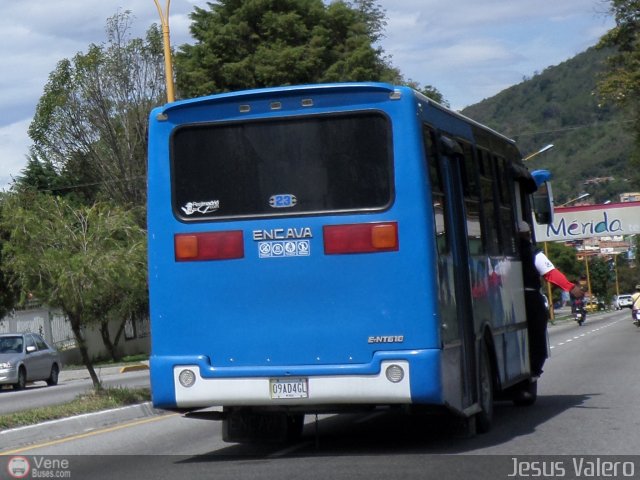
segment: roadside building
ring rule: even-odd
[[[30,332],[39,333],[50,344],[56,347],[63,354],[63,361],[67,364],[82,364],[80,356],[69,320],[59,310],[53,309],[35,300],[30,300],[24,308],[15,310],[0,320],[0,333],[17,333]],[[119,353],[124,356],[150,352],[150,332],[148,319],[137,321],[127,320],[117,347]],[[87,342],[90,355],[95,359],[104,359],[110,358],[97,325],[83,330],[84,337]],[[120,322],[112,322],[109,329],[112,339],[114,339],[120,326]]]

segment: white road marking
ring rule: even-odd
[[[565,345],[575,340],[579,340],[579,339],[584,337],[589,334],[595,333],[603,329],[625,320],[623,319],[619,319],[600,327],[591,330],[582,334],[569,338],[550,346],[549,348],[552,349]]]

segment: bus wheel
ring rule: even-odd
[[[304,424],[304,414],[298,414],[294,415],[287,415],[287,423],[286,442],[292,443],[299,440],[302,435]]]
[[[537,381],[533,382],[529,380],[526,380],[520,384],[518,389],[515,393],[513,399],[513,403],[517,406],[529,406],[533,405],[536,401],[537,397]]]
[[[288,415],[283,412],[257,412],[241,408],[226,408],[222,411],[226,414],[222,423],[222,433],[223,441],[237,443],[288,443],[296,441],[301,436],[304,424],[304,414],[298,414]]]
[[[478,399],[481,410],[476,416],[476,428],[479,433],[484,433],[489,431],[492,425],[493,411],[493,384],[492,369],[487,347],[483,346],[480,353],[479,376],[479,386]]]

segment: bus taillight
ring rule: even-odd
[[[393,251],[397,251],[399,247],[397,222],[387,222],[385,223],[351,224],[345,225],[332,225],[323,227],[324,245],[325,254],[367,253]]]
[[[242,231],[224,231],[222,232],[205,232],[189,234],[176,234],[174,238],[175,257],[176,261],[219,260],[244,258],[244,243]]]

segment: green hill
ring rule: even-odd
[[[590,193],[596,202],[617,201],[619,193],[639,190],[639,185],[635,185],[629,180],[632,176],[628,160],[632,147],[633,139],[629,130],[632,124],[619,109],[609,105],[600,106],[596,92],[596,85],[608,52],[592,48],[561,64],[548,68],[541,73],[501,92],[497,95],[464,109],[462,113],[503,133],[516,140],[523,155],[531,153],[550,143],[555,145],[554,149],[533,158],[529,162],[530,169],[547,168],[553,172],[555,195],[558,203],[562,203],[585,191]]]

